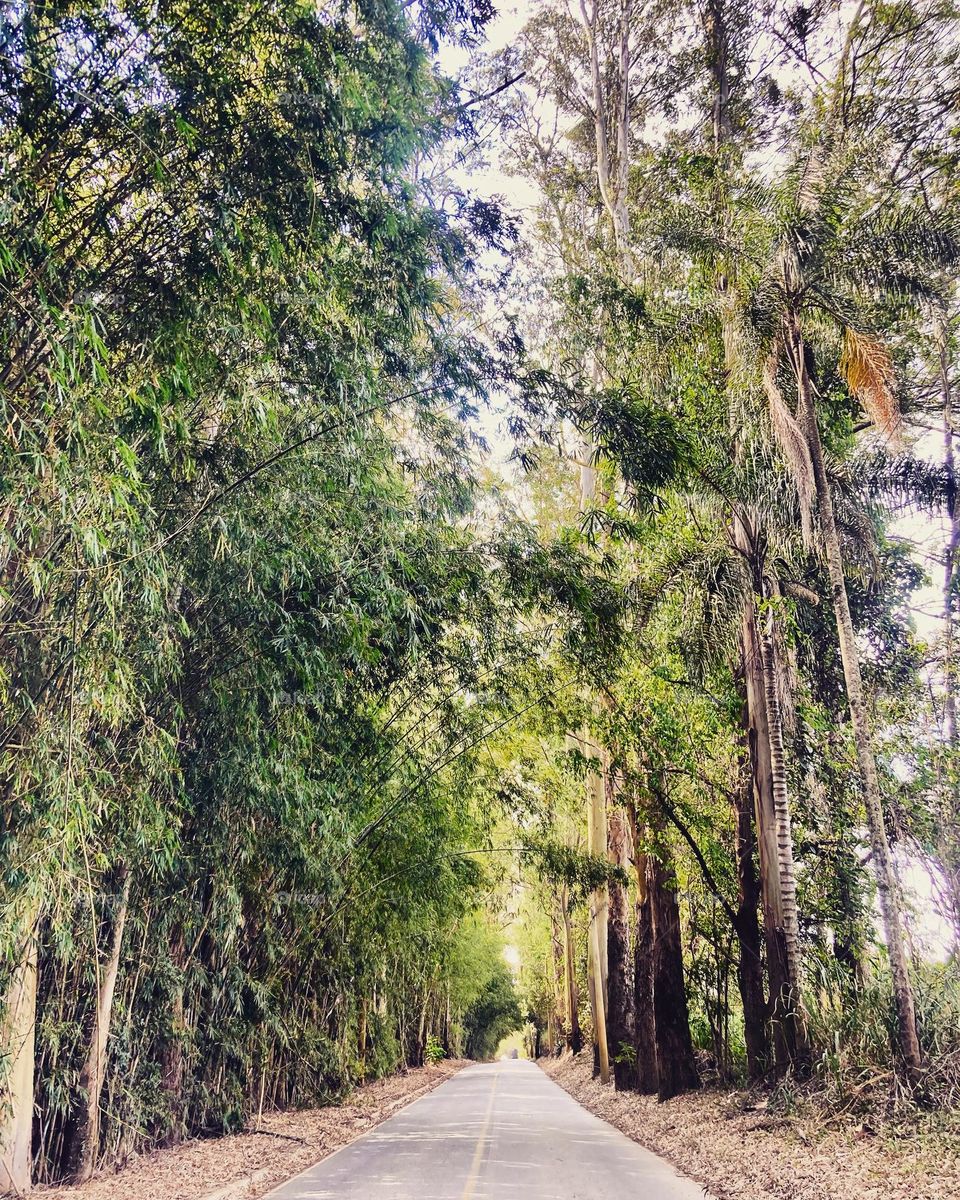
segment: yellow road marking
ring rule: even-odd
[[[479,1175],[485,1143],[492,1119],[496,1089],[500,1072],[498,1069],[495,1073],[487,1108],[479,1134],[468,1177],[460,1200],[472,1200]]]

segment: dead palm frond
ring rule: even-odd
[[[762,373],[764,390],[769,404],[771,423],[779,445],[796,483],[800,505],[801,527],[804,543],[807,547],[812,544],[812,515],[816,489],[813,467],[807,440],[796,418],[791,411],[780,389],[777,378],[780,359],[780,343],[779,338],[765,360]]]
[[[894,366],[889,350],[879,338],[858,331],[851,326],[846,326],[843,333],[843,350],[839,366],[840,371],[852,394],[858,399],[867,415],[877,428],[890,437],[896,437],[902,421],[899,403],[896,395]]]

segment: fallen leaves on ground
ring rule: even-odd
[[[944,1117],[941,1129],[934,1120],[912,1129],[900,1125],[869,1125],[861,1119],[834,1128],[811,1116],[770,1114],[744,1092],[707,1090],[658,1104],[656,1098],[616,1092],[593,1078],[590,1057],[584,1054],[540,1061],[544,1071],[585,1107],[647,1148],[663,1156],[719,1200],[956,1200],[960,1193],[960,1141],[955,1126]]]

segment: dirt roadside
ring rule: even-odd
[[[112,1174],[100,1174],[85,1185],[36,1188],[34,1194],[49,1200],[128,1200],[134,1196],[149,1200],[255,1200],[282,1182],[345,1145],[424,1094],[428,1093],[468,1063],[450,1061],[414,1070],[360,1087],[341,1105],[288,1112],[264,1114],[259,1132],[192,1141],[137,1157]]]
[[[777,1115],[749,1102],[745,1092],[705,1091],[658,1104],[655,1098],[617,1092],[593,1079],[588,1055],[540,1061],[543,1070],[584,1106],[703,1185],[718,1200],[956,1200],[960,1195],[960,1128],[943,1117],[909,1130],[899,1125],[829,1124],[810,1115]]]

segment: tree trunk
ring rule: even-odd
[[[955,939],[960,941],[960,789],[958,785],[958,741],[957,718],[956,603],[958,553],[960,549],[960,510],[957,503],[957,484],[947,330],[943,315],[937,310],[934,314],[934,332],[938,355],[938,369],[944,427],[944,467],[946,478],[946,505],[950,531],[944,553],[944,651],[943,664],[944,686],[944,739],[947,751],[942,812],[938,841],[938,852],[946,886],[946,898],[949,904]]]
[[[796,1054],[796,1038],[789,996],[789,977],[784,929],[769,730],[760,646],[752,595],[745,604],[742,620],[741,645],[747,702],[745,712],[748,719],[747,733],[752,771],[769,990],[768,1018],[771,1023],[775,1068],[778,1075],[784,1074],[794,1061]]]
[[[652,903],[653,945],[653,1005],[656,1047],[658,1098],[662,1101],[700,1086],[693,1051],[683,969],[679,907],[671,865],[651,854],[647,859],[648,889]]]
[[[556,1035],[555,1020],[556,1016],[555,987],[556,981],[552,939],[547,953],[545,965],[546,972],[552,983],[550,1000],[548,1004],[546,1020],[546,1040],[551,1055],[556,1042]]]
[[[551,900],[550,920],[551,924],[551,939],[548,957],[548,971],[551,982],[551,1012],[553,1036],[549,1040],[549,1055],[556,1055],[561,1041],[561,1031],[563,1027],[565,1003],[561,992],[561,978],[563,971],[563,949],[554,907]]]
[[[183,1110],[184,1021],[185,1013],[183,971],[185,967],[186,949],[183,927],[177,923],[170,935],[170,961],[176,972],[175,989],[171,998],[169,1028],[160,1052],[161,1087],[167,1104],[168,1116],[168,1126],[160,1144],[164,1146],[172,1146],[180,1143],[185,1133],[185,1126]]]
[[[115,990],[121,954],[124,929],[128,910],[130,887],[130,874],[124,869],[121,895],[114,922],[109,955],[99,982],[97,1000],[87,1057],[79,1079],[80,1090],[84,1098],[74,1131],[71,1146],[69,1171],[75,1182],[86,1182],[93,1174],[99,1149],[100,1137],[100,1102],[106,1072],[107,1049]]]
[[[798,319],[792,314],[787,320],[787,340],[798,386],[799,404],[813,468],[823,542],[826,555],[845,682],[871,840],[879,900],[890,961],[898,1023],[899,1044],[909,1078],[914,1085],[918,1082],[921,1060],[911,976],[906,949],[899,891],[885,826],[877,769],[844,573],[843,562],[830,485],[826,472],[803,338]]]
[[[656,1036],[653,998],[654,956],[652,902],[648,886],[648,867],[647,856],[639,852],[640,838],[636,807],[632,803],[627,807],[637,884],[637,893],[634,950],[634,1020],[635,1082],[637,1090],[643,1094],[655,1094],[658,1090]]]
[[[790,1022],[789,1036],[795,1064],[806,1065],[807,1058],[805,1028],[801,1002],[799,928],[796,894],[796,880],[783,732],[777,682],[776,639],[773,626],[774,616],[772,611],[767,614],[759,636],[764,684],[771,758],[771,774],[775,816],[787,976],[782,996],[785,1016]]]
[[[358,1007],[357,1048],[358,1062],[362,1073],[365,1073],[365,1067],[367,1047],[367,1005],[365,997],[361,997]],[[449,1053],[449,1047],[446,1043],[446,1030],[445,1032],[444,1043]]]
[[[2,1089],[0,1093],[0,1192],[27,1193],[31,1185],[31,1152],[34,1086],[34,1060],[37,988],[37,925],[39,917],[39,904],[32,902],[20,927],[21,948],[19,962],[12,974],[4,1000],[3,1020],[0,1029],[0,1052],[3,1056]]]
[[[614,1082],[617,1090],[634,1090],[636,1081],[632,1052],[634,1041],[634,1002],[632,982],[630,978],[630,954],[626,888],[614,881],[609,887],[607,939],[608,955],[607,1021],[608,1046],[612,1052]],[[608,843],[611,862],[625,868],[628,862],[627,829],[622,812],[611,804],[608,822]]]
[[[738,901],[736,931],[739,945],[738,984],[744,1016],[744,1030],[748,1080],[755,1081],[761,1079],[767,1071],[769,1050],[766,1026],[767,1007],[764,992],[760,929],[758,918],[760,899],[760,884],[754,864],[754,846],[753,789],[750,771],[749,747],[745,738],[746,785],[737,790],[735,812],[736,823],[735,854],[738,882]],[[749,728],[745,697],[743,723],[745,729]]]
[[[790,960],[784,923],[785,909],[779,869],[778,831],[772,754],[755,605],[752,595],[746,602],[742,624],[742,652],[747,701],[744,713],[754,785],[754,798],[771,1003],[765,1008],[772,1020],[777,1073],[783,1075],[795,1057],[796,1038],[791,1015]],[[739,805],[737,821],[739,901],[737,933],[740,945],[738,979],[744,1011],[749,1076],[754,1079],[763,1071],[767,1052],[767,1033],[759,1025],[762,997],[762,968],[754,954],[754,938],[759,942],[755,909],[748,911],[755,885],[752,858],[753,839],[749,812]],[[730,104],[729,54],[730,45],[724,0],[708,0],[703,12],[707,56],[714,85],[712,120],[714,150],[719,164],[715,196],[717,216],[729,227],[730,214],[719,166],[720,153],[734,133]],[[749,566],[753,591],[758,595],[762,560],[757,529],[736,513],[731,524],[731,538]],[[730,281],[722,268],[717,271],[717,288],[721,302],[725,371],[728,380],[736,365],[736,335],[732,318]],[[744,451],[735,437],[733,451],[739,461]]]
[[[607,945],[607,887],[601,886],[592,891],[589,908],[588,953],[588,982],[593,1022],[593,1032],[597,1071],[603,1084],[609,1082],[610,1074],[606,1021]],[[607,840],[604,771],[590,768],[587,778],[587,816],[588,850],[591,855],[607,857]],[[585,754],[603,757],[599,748],[588,742],[585,733],[581,739]]]
[[[607,1041],[606,1008],[605,990],[603,986],[600,934],[596,910],[591,904],[588,949],[592,966],[588,979],[592,1009],[594,1030],[594,1042],[597,1072],[602,1083],[607,1084],[610,1078],[609,1054]]]
[[[629,269],[630,252],[627,195],[630,163],[629,154],[630,84],[631,57],[629,41],[630,22],[626,4],[620,10],[619,76],[613,130],[608,129],[610,103],[604,84],[604,70],[607,64],[600,61],[598,26],[601,14],[599,0],[580,0],[580,10],[589,52],[596,160],[596,175],[601,198],[611,222],[617,256],[623,269]],[[611,151],[616,150],[616,162]]]
[[[944,556],[944,620],[945,624],[944,681],[945,692],[944,707],[945,734],[948,745],[955,749],[957,742],[956,697],[957,679],[955,656],[955,593],[958,549],[960,545],[960,517],[957,504],[957,488],[952,410],[952,394],[949,375],[949,358],[945,323],[938,312],[935,317],[935,333],[939,362],[939,377],[944,427],[944,467],[946,476],[947,510],[949,521],[949,534]]]
[[[569,910],[569,889],[564,885],[561,895],[561,904],[564,940],[564,973],[567,1010],[567,1036],[568,1046],[575,1055],[582,1049],[582,1037],[579,1020],[578,1005],[579,1001],[576,978],[572,926]]]

